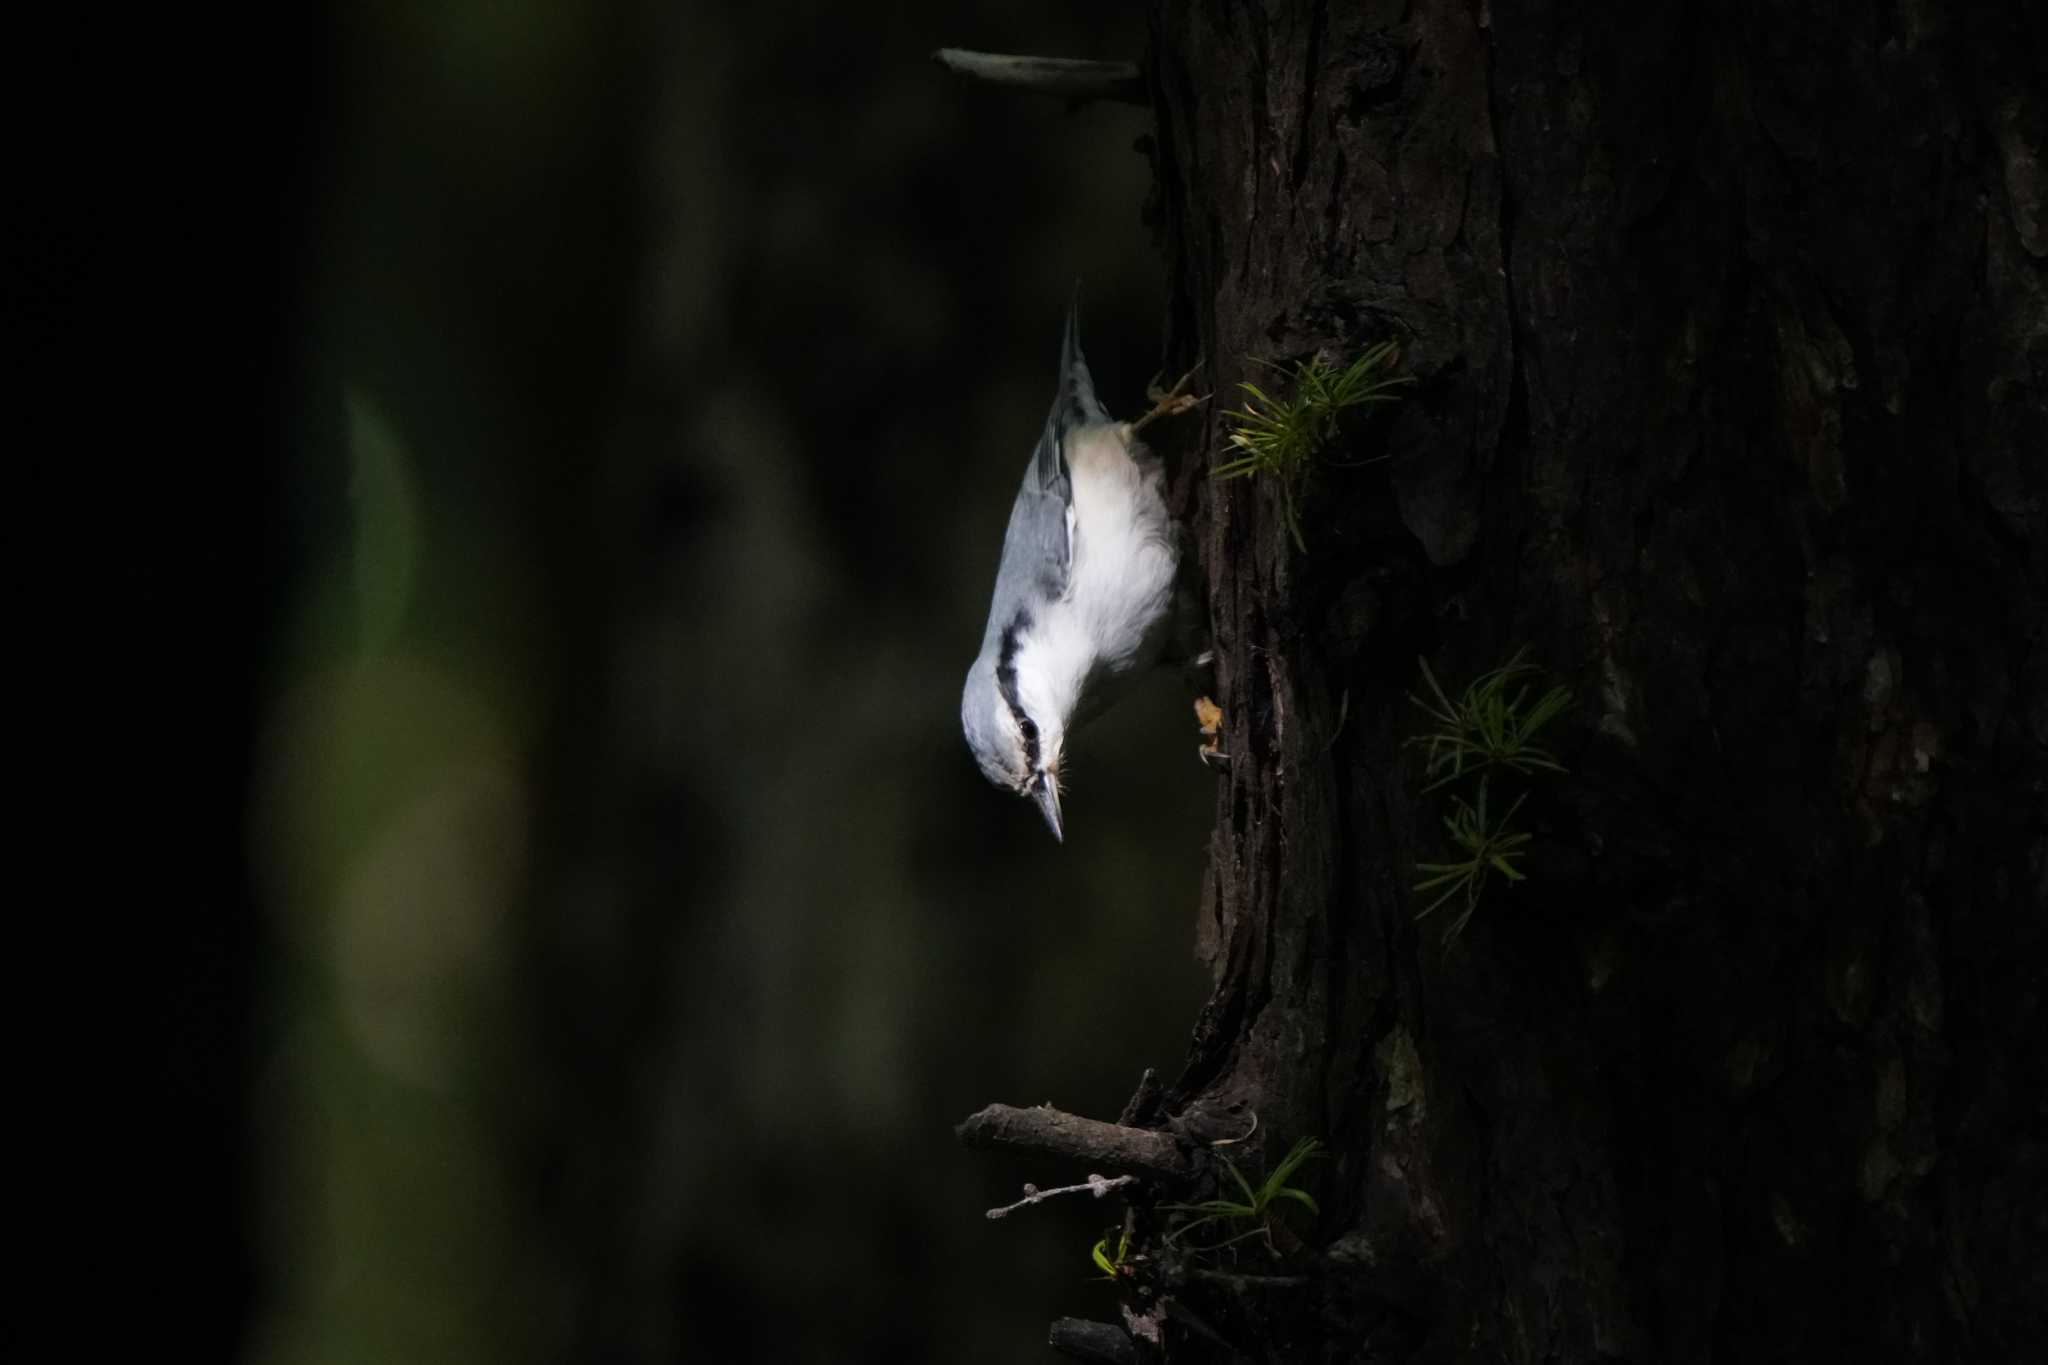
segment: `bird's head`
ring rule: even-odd
[[[979,767],[988,781],[1033,801],[1056,838],[1064,840],[1060,800],[1060,771],[1067,720],[1050,687],[1038,685],[1028,660],[1011,656],[1001,661],[979,660],[969,674],[962,698],[962,728]]]

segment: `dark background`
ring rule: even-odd
[[[1200,992],[1187,933],[1213,798],[1177,687],[1161,683],[1079,744],[1067,847],[972,773],[954,726],[1007,502],[1049,392],[1059,312],[1076,277],[1102,393],[1127,412],[1156,362],[1162,279],[1143,221],[1142,115],[1020,102],[956,86],[926,63],[938,43],[1132,56],[1139,21],[1044,8],[865,11],[471,3],[16,16],[0,54],[8,158],[9,426],[17,569],[14,880],[18,1135],[58,1156],[23,1162],[31,1266],[86,1290],[84,1310],[29,1295],[22,1316],[92,1356],[118,1331],[211,1360],[1036,1359],[1047,1316],[1107,1310],[1086,1255],[1110,1211],[1072,1202],[990,1225],[980,1211],[1058,1173],[957,1151],[949,1125],[990,1098],[1113,1114],[1145,1064],[1175,1069]],[[1666,680],[1650,767],[1607,769],[1584,827],[1619,832],[1586,928],[1642,944],[1638,985],[1651,1068],[1690,1052],[1665,1111],[1636,1102],[1635,1031],[1610,1029],[1563,952],[1532,977],[1525,920],[1468,1014],[1533,1018],[1519,1054],[1578,1072],[1436,1053],[1468,1116],[1429,1140],[1455,1164],[1501,1141],[1473,1205],[1514,1272],[1423,1281],[1445,1340],[1507,1339],[1533,1322],[1600,1344],[1653,1272],[1609,1264],[1627,1228],[1740,1270],[1660,1279],[1649,1321],[1673,1340],[1746,1281],[1731,1341],[1924,1340],[1944,1301],[1971,1343],[2034,1339],[2028,1234],[2038,1143],[2003,1136],[2033,1114],[2028,1014],[2031,752],[1985,729],[2032,677],[2025,465],[2035,129],[2020,12],[1935,42],[1918,9],[1845,23],[1820,2],[1758,25],[1523,15],[1483,91],[1451,62],[1419,84],[1454,155],[1403,140],[1424,202],[1501,202],[1502,255],[1455,285],[1504,346],[1605,334],[1562,366],[1437,371],[1505,399],[1503,449],[1634,497],[1597,500],[1588,543],[1619,564],[1653,528],[1678,548],[1629,592],[1633,678]],[[1241,9],[1181,6],[1167,89],[1218,153],[1182,159],[1214,175],[1260,166],[1319,36]],[[1222,297],[1209,336],[1253,337],[1360,227],[1266,212],[1246,224],[1184,218],[1188,295]],[[1732,1114],[1719,1058],[1771,1037],[1795,1039],[1747,1136],[1716,1151],[1675,1115]],[[1780,461],[1638,463],[1632,434],[1698,409]],[[1722,875],[1754,778],[1791,762],[1807,804]],[[1643,266],[1680,293],[1707,278],[1727,326],[1697,373],[1684,309],[1626,302]],[[1556,631],[1584,625],[1594,586],[1498,559]],[[1560,1151],[1589,1173],[1590,1221],[1557,1239],[1542,1171]],[[1901,765],[1923,722],[1965,739],[1935,790]],[[1926,402],[1828,377],[1867,341]],[[1501,136],[1508,190],[1435,172],[1470,155]],[[1395,786],[1392,673],[1376,739],[1356,769]],[[1645,915],[1636,899],[1688,847],[1695,886]],[[1686,761],[1727,733],[1734,786],[1690,781]],[[1888,943],[1890,1001],[1842,989]],[[1383,952],[1396,954],[1409,910],[1382,874]],[[1479,485],[1430,484],[1424,501],[1483,496],[1488,517],[1524,515]],[[1874,857],[1858,839],[1880,801],[1905,836]],[[1941,966],[1947,1024],[1919,1018],[1923,962]],[[1278,816],[1254,798],[1232,813],[1221,849]],[[1273,922],[1220,882],[1219,925]],[[1954,905],[1946,958],[1923,952],[1930,908]],[[1573,177],[1608,142],[1635,180]],[[1379,138],[1398,127],[1347,97],[1341,119]],[[1726,571],[1724,524],[1769,548]],[[1425,386],[1403,417],[1472,411]],[[1296,1047],[1275,1067],[1365,1076]],[[1817,741],[1779,743],[1795,691]],[[1331,1036],[1361,1060],[1385,1018]],[[1636,1116],[1608,1154],[1600,1105]],[[1988,602],[2006,661],[1972,641]],[[1411,991],[1399,1018],[1459,1017]],[[1910,213],[1857,211],[1886,184]],[[1389,260],[1402,313],[1428,305]],[[1636,808],[1639,777],[1684,800]],[[1469,39],[1469,15],[1420,16]]]
[[[1074,1200],[989,1223],[1020,1182],[1075,1175],[958,1149],[951,1124],[992,1099],[1114,1115],[1147,1065],[1174,1070],[1205,987],[1190,940],[1213,795],[1181,685],[1156,680],[1077,741],[1067,845],[977,775],[957,733],[958,687],[979,640],[1006,508],[1051,393],[1061,312],[1078,278],[1085,341],[1105,400],[1133,413],[1158,362],[1165,274],[1144,221],[1146,112],[1011,98],[957,84],[928,61],[937,45],[1137,58],[1143,15],[1083,5],[866,7],[477,2],[312,9],[266,27],[158,16],[106,66],[104,34],[58,33],[28,49],[60,90],[127,82],[136,107],[67,132],[118,149],[105,172],[53,151],[51,193],[17,218],[20,273],[53,316],[49,374],[84,372],[44,406],[52,442],[83,429],[122,455],[121,519],[103,528],[120,626],[94,642],[125,662],[97,706],[120,764],[121,958],[134,968],[155,1141],[135,1182],[156,1339],[256,1361],[1040,1360],[1048,1315],[1106,1309],[1087,1254],[1112,1212]]]

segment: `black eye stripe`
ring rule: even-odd
[[[1038,730],[1034,722],[1024,713],[1018,693],[1015,658],[1023,634],[1033,622],[1028,610],[1021,609],[1005,627],[1001,637],[996,673],[999,691],[1017,724],[1024,742],[1027,767],[1034,771],[1038,766],[1040,747]]]

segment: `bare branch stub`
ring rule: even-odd
[[[1173,1135],[1076,1116],[1047,1106],[1024,1108],[995,1104],[975,1113],[957,1127],[956,1132],[964,1144],[972,1148],[1009,1147],[1063,1157],[1079,1162],[1176,1181],[1186,1180],[1195,1174],[1193,1163]]]
[[[1140,1358],[1137,1347],[1128,1333],[1115,1325],[1074,1318],[1059,1318],[1052,1323],[1047,1344],[1055,1351],[1071,1359],[1103,1365],[1138,1365]]]
[[[988,53],[943,47],[932,54],[935,61],[963,77],[1026,93],[1041,94],[1076,101],[1102,99],[1150,107],[1151,100],[1136,62],[1115,62]]]

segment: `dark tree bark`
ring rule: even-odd
[[[1262,1125],[1241,1164],[1269,1165],[1296,1136],[1322,1137],[1333,1157],[1310,1170],[1322,1211],[1298,1281],[1186,1281],[1165,1358],[1625,1360],[2014,1359],[2039,1349],[2048,1284],[2048,1032],[2042,1016],[2048,883],[2047,296],[2047,17],[2033,6],[1438,3],[1256,6],[1174,0],[1155,16],[1161,224],[1175,273],[1175,349],[1207,356],[1218,393],[1201,449],[1222,447],[1219,411],[1252,366],[1396,340],[1417,383],[1383,428],[1354,433],[1346,458],[1391,450],[1385,465],[1322,471],[1302,502],[1307,553],[1292,546],[1273,490],[1256,482],[1190,482],[1216,637],[1228,753],[1199,940],[1217,978],[1185,1071],[1151,1110],[1178,1123],[1250,1109]],[[1407,888],[1440,847],[1440,797],[1419,792],[1417,655],[1455,685],[1525,646],[1577,696],[1553,737],[1570,772],[1526,781],[1527,883],[1493,887],[1450,947]]]

